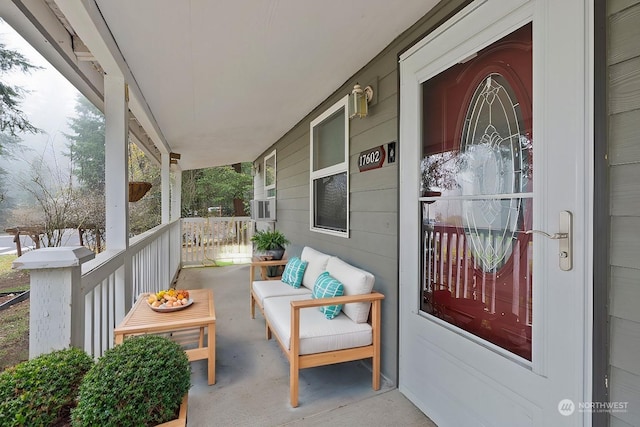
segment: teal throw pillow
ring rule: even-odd
[[[315,299],[335,297],[344,295],[344,285],[336,279],[330,276],[328,272],[323,272],[318,276],[313,289],[312,297]],[[340,303],[339,305],[323,306],[319,308],[324,314],[327,319],[332,319],[340,313],[342,306]]]
[[[299,257],[292,257],[287,263],[283,272],[281,279],[282,282],[290,285],[295,288],[299,288],[301,285],[303,279],[304,273],[308,264],[306,261],[302,261]]]

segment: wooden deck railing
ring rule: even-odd
[[[183,218],[182,223],[182,259],[183,265],[201,265],[214,264],[219,261],[250,262],[252,251],[251,237],[253,228],[250,217],[209,217],[207,218]]]

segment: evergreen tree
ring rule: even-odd
[[[7,73],[17,70],[27,73],[40,68],[33,65],[21,54],[6,48],[4,44],[0,42],[0,156],[9,156],[12,150],[18,147],[20,142],[19,133],[37,133],[41,131],[31,124],[20,107],[25,90],[18,86],[12,85],[6,81]],[[6,218],[6,210],[11,206],[7,199],[4,186],[6,171],[0,168],[0,217]]]
[[[5,79],[7,73],[16,70],[27,73],[40,68],[31,64],[21,53],[7,49],[3,43],[0,44],[0,132],[15,136],[20,133],[30,132],[31,133],[37,133],[41,131],[32,125],[28,120],[24,113],[20,108],[20,103],[25,92],[24,88],[7,83]],[[6,142],[1,140],[0,144]]]
[[[78,96],[75,108],[76,116],[69,119],[69,125],[75,134],[64,134],[71,142],[68,146],[69,151],[68,156],[70,157],[74,174],[84,188],[95,192],[104,193],[105,179],[105,118],[101,111],[83,96]]]

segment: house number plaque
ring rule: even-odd
[[[385,159],[385,150],[383,146],[379,146],[360,153],[358,160],[358,166],[360,172],[366,171],[382,167]]]

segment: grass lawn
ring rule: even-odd
[[[29,315],[30,301],[26,300],[6,309],[0,311],[0,372],[8,367],[28,359],[29,323]],[[0,258],[0,293],[25,291],[29,289],[29,272],[22,270],[11,270],[11,263],[17,258],[15,255],[2,255]]]

